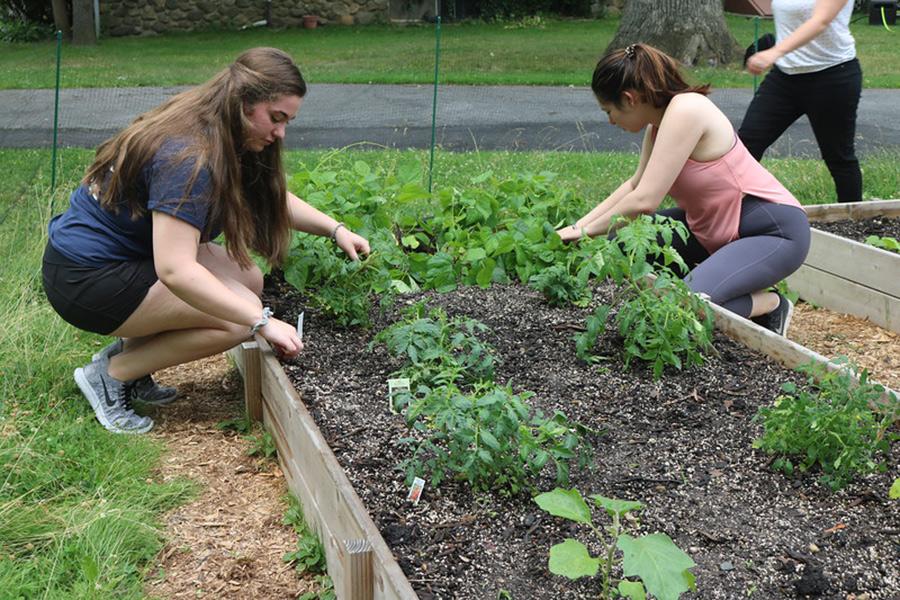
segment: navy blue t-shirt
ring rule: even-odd
[[[102,207],[86,185],[82,185],[72,193],[68,210],[52,219],[49,226],[50,243],[60,253],[74,262],[87,266],[103,266],[109,263],[149,259],[153,256],[152,233],[152,211],[163,212],[188,223],[201,231],[201,241],[206,242],[220,234],[219,225],[214,223],[209,236],[203,234],[207,225],[209,206],[210,175],[208,169],[202,167],[189,191],[188,185],[196,163],[192,157],[179,162],[177,156],[185,147],[185,143],[169,141],[163,144],[152,160],[146,164],[132,194],[136,194],[141,205],[146,209],[143,215],[133,221],[131,211],[126,204],[120,204],[117,214]]]

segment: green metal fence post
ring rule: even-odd
[[[755,15],[754,20],[754,53],[759,52],[759,29],[760,17]],[[755,73],[753,76],[753,84],[754,96],[756,92],[758,85],[757,81],[758,77]]]
[[[60,86],[61,58],[62,31],[57,29],[56,36],[56,72],[55,95],[54,109],[53,132],[51,176],[51,193],[55,191],[56,181],[57,157],[58,121]]]
[[[438,87],[439,69],[441,17],[438,11],[436,18],[436,40],[435,63],[434,80],[431,141],[428,190],[430,194],[432,190],[433,172],[434,155],[436,135],[436,108]]]

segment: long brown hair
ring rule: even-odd
[[[645,44],[632,44],[625,48],[612,51],[601,58],[594,70],[591,87],[596,97],[600,100],[620,106],[623,92],[627,90],[635,90],[644,101],[656,108],[666,107],[675,95],[687,92],[693,92],[708,95],[710,91],[710,85],[692,86],[685,81],[675,60],[660,50]]]
[[[90,186],[105,208],[113,211],[127,205],[135,219],[145,210],[134,193],[145,165],[152,160],[164,143],[173,139],[188,145],[171,160],[175,161],[194,160],[194,169],[185,192],[187,197],[201,169],[207,169],[210,177],[209,208],[206,234],[214,223],[218,223],[225,235],[229,255],[243,267],[251,265],[249,250],[255,251],[275,265],[280,261],[290,244],[290,232],[286,182],[281,159],[281,140],[277,139],[260,152],[245,151],[243,147],[247,126],[243,107],[289,95],[304,97],[307,86],[298,68],[289,55],[275,48],[254,48],[244,52],[234,62],[207,82],[173,97],[157,107],[139,116],[125,129],[99,146],[94,160],[82,182]]]

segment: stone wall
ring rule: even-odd
[[[208,29],[238,29],[266,19],[268,11],[273,27],[302,27],[304,15],[316,15],[320,23],[349,24],[365,24],[388,21],[389,0],[272,0],[268,2],[264,0],[100,0],[101,34],[111,36],[140,35],[152,35],[173,31],[190,31]]]

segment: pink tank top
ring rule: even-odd
[[[748,194],[776,203],[802,207],[795,197],[753,157],[735,133],[735,143],[727,153],[718,159],[706,162],[699,162],[688,159],[670,189],[669,194],[685,212],[690,230],[711,254],[738,237],[741,205],[741,199]]]

